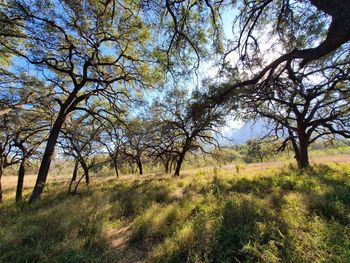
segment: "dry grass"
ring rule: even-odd
[[[275,162],[254,163],[245,165],[241,172],[245,177],[248,173],[251,176],[261,175],[265,171],[279,170],[285,166],[295,163],[292,161],[273,161]],[[102,181],[116,180],[121,181],[144,180],[150,180],[154,178],[167,178],[168,176],[161,173],[151,173],[140,176],[132,174],[123,175],[118,179],[114,176],[110,176],[92,177],[92,183],[98,183]],[[330,156],[311,157],[309,161],[313,164],[342,163],[350,163],[350,155],[336,155]],[[15,189],[17,182],[17,176],[4,176],[2,180],[2,186],[5,193],[5,199],[7,193],[11,193]],[[48,183],[62,183],[67,184],[70,180],[70,175],[55,175],[53,176],[49,174],[48,179]],[[32,174],[28,174],[25,178],[24,183],[24,189],[28,191],[34,187],[36,179],[36,175]],[[204,167],[200,169],[190,169],[185,171],[181,174],[188,175],[192,175],[196,173],[200,170],[206,172],[213,172],[213,167]],[[220,170],[231,172],[237,176],[240,174],[236,172],[235,164],[229,164],[231,165],[226,165],[220,168]]]
[[[13,201],[15,178],[5,177],[4,182],[7,186],[5,203],[0,206],[0,262],[119,262],[123,263],[164,262],[187,262],[191,263],[210,262],[350,262],[350,188],[350,156],[318,157],[317,164],[307,171],[299,172],[288,162],[279,162],[243,165],[238,173],[235,165],[188,170],[178,177],[160,174],[148,174],[143,176],[127,175],[120,177],[93,177],[89,192],[83,186],[78,196],[66,196],[66,192],[68,176],[50,176],[42,200],[37,204],[30,206],[25,203],[15,205]],[[34,183],[35,176],[27,176],[26,185],[26,194],[30,194],[30,188]]]

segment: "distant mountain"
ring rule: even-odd
[[[242,144],[246,142],[247,140],[259,137],[261,137],[266,134],[266,122],[263,120],[259,120],[254,123],[255,122],[246,122],[242,127],[234,129],[232,129],[224,133],[223,136],[227,138],[220,138],[220,142],[222,145],[235,144]]]

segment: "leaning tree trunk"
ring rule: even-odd
[[[81,177],[76,184],[73,192],[71,193],[74,195],[77,193],[78,187],[81,181],[85,176],[85,172]]]
[[[85,160],[81,158],[79,161],[79,162],[82,167],[84,172],[80,179],[78,181],[75,186],[75,188],[73,192],[73,194],[76,194],[78,189],[78,187],[82,179],[85,177],[86,183],[88,188],[89,186],[90,179],[89,176],[89,167],[87,165]]]
[[[65,120],[65,115],[64,110],[61,110],[51,130],[46,146],[41,163],[35,185],[29,201],[31,203],[38,200],[44,188],[46,181],[51,162],[54,151],[58,138],[60,132],[63,124]]]
[[[26,155],[21,161],[18,173],[18,177],[16,193],[16,199],[15,197],[16,202],[18,202],[22,200],[23,187],[24,179],[25,174],[28,161],[28,157]]]
[[[177,161],[174,175],[177,176],[179,176],[182,164],[184,160],[185,156],[187,152],[190,148],[191,142],[192,142],[191,138],[187,138],[185,142],[184,146],[180,155]]]
[[[89,169],[87,165],[85,160],[83,159],[81,159],[80,162],[82,167],[84,171],[85,179],[87,185],[89,185],[90,180],[89,173]]]

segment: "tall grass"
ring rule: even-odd
[[[121,181],[115,179],[94,181],[89,190],[73,197],[65,195],[65,189],[59,184],[51,185],[42,200],[37,204],[30,206],[24,203],[17,205],[7,202],[0,207],[0,262],[214,262],[350,262],[350,164],[331,164],[329,165],[315,165],[311,169],[300,172],[293,166],[285,166],[279,170],[266,167],[252,171],[248,168],[238,173],[233,166],[232,170],[214,169],[203,169],[174,178],[167,176]]]

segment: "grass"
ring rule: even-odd
[[[200,169],[189,171],[177,178],[163,175],[158,176],[128,177],[119,181],[115,178],[94,179],[89,191],[83,188],[81,194],[72,197],[66,195],[67,184],[52,181],[45,190],[45,194],[40,202],[30,206],[25,203],[16,205],[10,200],[12,188],[7,190],[8,198],[0,208],[0,262],[199,262],[350,262],[350,163],[330,162],[327,165],[315,163],[311,169],[301,172],[291,165],[249,165],[238,173],[234,167]]]

